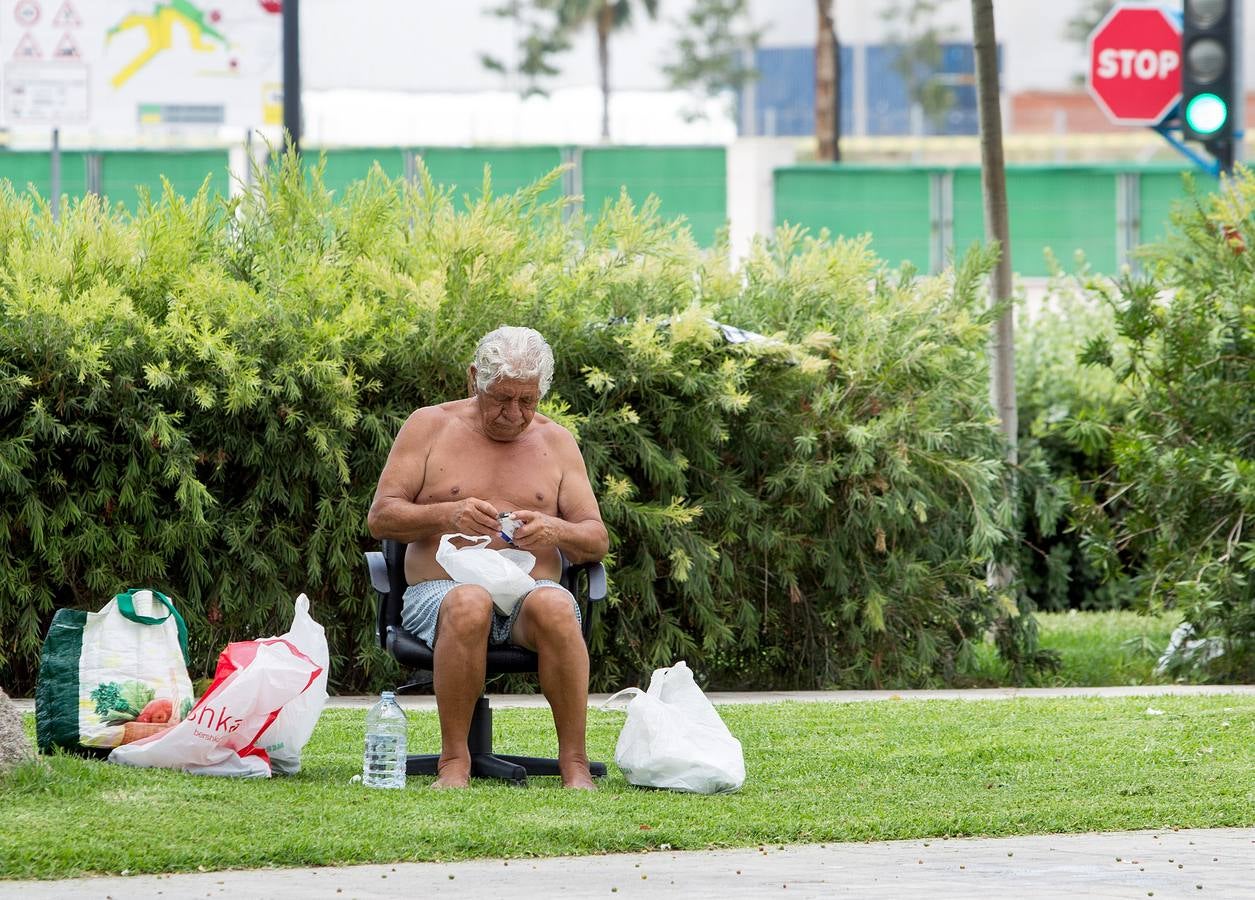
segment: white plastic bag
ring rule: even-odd
[[[220,654],[213,684],[180,722],[161,734],[118,747],[109,754],[109,762],[135,766],[172,768],[198,774],[256,777],[270,777],[272,764],[264,747],[269,741],[267,734],[285,706],[313,688],[325,670],[284,637],[232,643]],[[308,722],[303,719],[290,733],[298,737]]]
[[[729,731],[708,699],[696,684],[685,662],[681,661],[672,666],[655,670],[647,691],[629,687],[608,698],[606,705],[624,695],[631,695],[626,711],[627,718],[616,745],[615,760],[629,782],[635,785],[706,794],[738,790],[746,780],[742,745]]]
[[[462,534],[446,534],[441,537],[436,553],[436,561],[456,583],[479,585],[489,591],[496,609],[503,615],[509,615],[520,599],[536,587],[536,582],[529,574],[535,563],[534,554],[515,549],[491,550],[486,546],[493,539],[485,535],[475,537]],[[474,545],[459,549],[452,544],[453,538],[460,538]]]
[[[324,628],[309,615],[309,600],[303,592],[296,600],[293,621],[289,631],[281,638],[296,648],[322,670],[310,687],[293,700],[284,705],[275,721],[264,733],[263,747],[270,759],[272,770],[280,774],[296,774],[301,768],[301,753],[318,722],[328,696],[326,688],[329,668],[329,652]]]

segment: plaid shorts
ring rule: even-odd
[[[439,610],[444,598],[458,583],[448,579],[425,581],[409,586],[404,593],[401,618],[402,626],[415,637],[434,649]],[[490,645],[500,645],[508,643],[515,623],[530,592],[518,601],[509,615],[502,615],[494,609],[489,640]],[[547,587],[557,588],[569,596],[578,622],[582,623],[579,607],[574,597],[560,583],[547,579],[536,579],[536,588]]]

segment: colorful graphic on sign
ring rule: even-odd
[[[84,125],[115,135],[154,127],[183,129],[254,128],[270,123],[275,84],[281,81],[281,19],[256,0],[0,0],[0,89],[8,100],[0,112],[0,126],[17,127],[55,122]],[[36,62],[45,67],[81,67],[81,71],[54,73],[31,67]],[[14,26],[32,19],[37,23],[28,27]],[[55,110],[60,98],[65,99],[61,114]]]
[[[106,41],[110,41],[118,34],[132,28],[143,28],[148,43],[144,50],[110,79],[115,88],[123,85],[160,53],[172,48],[175,27],[179,26],[186,32],[195,51],[210,52],[216,49],[212,39],[225,48],[230,46],[226,37],[209,24],[206,14],[187,0],[170,0],[170,2],[158,2],[150,15],[131,14],[106,32]]]

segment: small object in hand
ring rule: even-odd
[[[507,543],[513,544],[512,535],[517,528],[519,523],[513,518],[513,514],[509,512],[504,512],[498,514],[499,526],[499,536]]]

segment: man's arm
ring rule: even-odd
[[[516,511],[513,516],[522,523],[512,535],[515,544],[525,550],[540,549],[557,546],[572,563],[594,562],[603,558],[608,550],[608,536],[589,480],[584,462],[573,437],[565,429],[555,425],[561,433],[555,442],[562,469],[562,475],[558,496],[558,518],[530,510]]]
[[[449,532],[496,535],[498,528],[497,511],[489,502],[473,497],[458,501],[424,504],[417,502],[425,482],[426,464],[432,443],[446,421],[445,414],[437,408],[429,407],[415,411],[407,420],[397,435],[382,473],[367,520],[369,532],[377,539],[391,539],[406,543]]]

